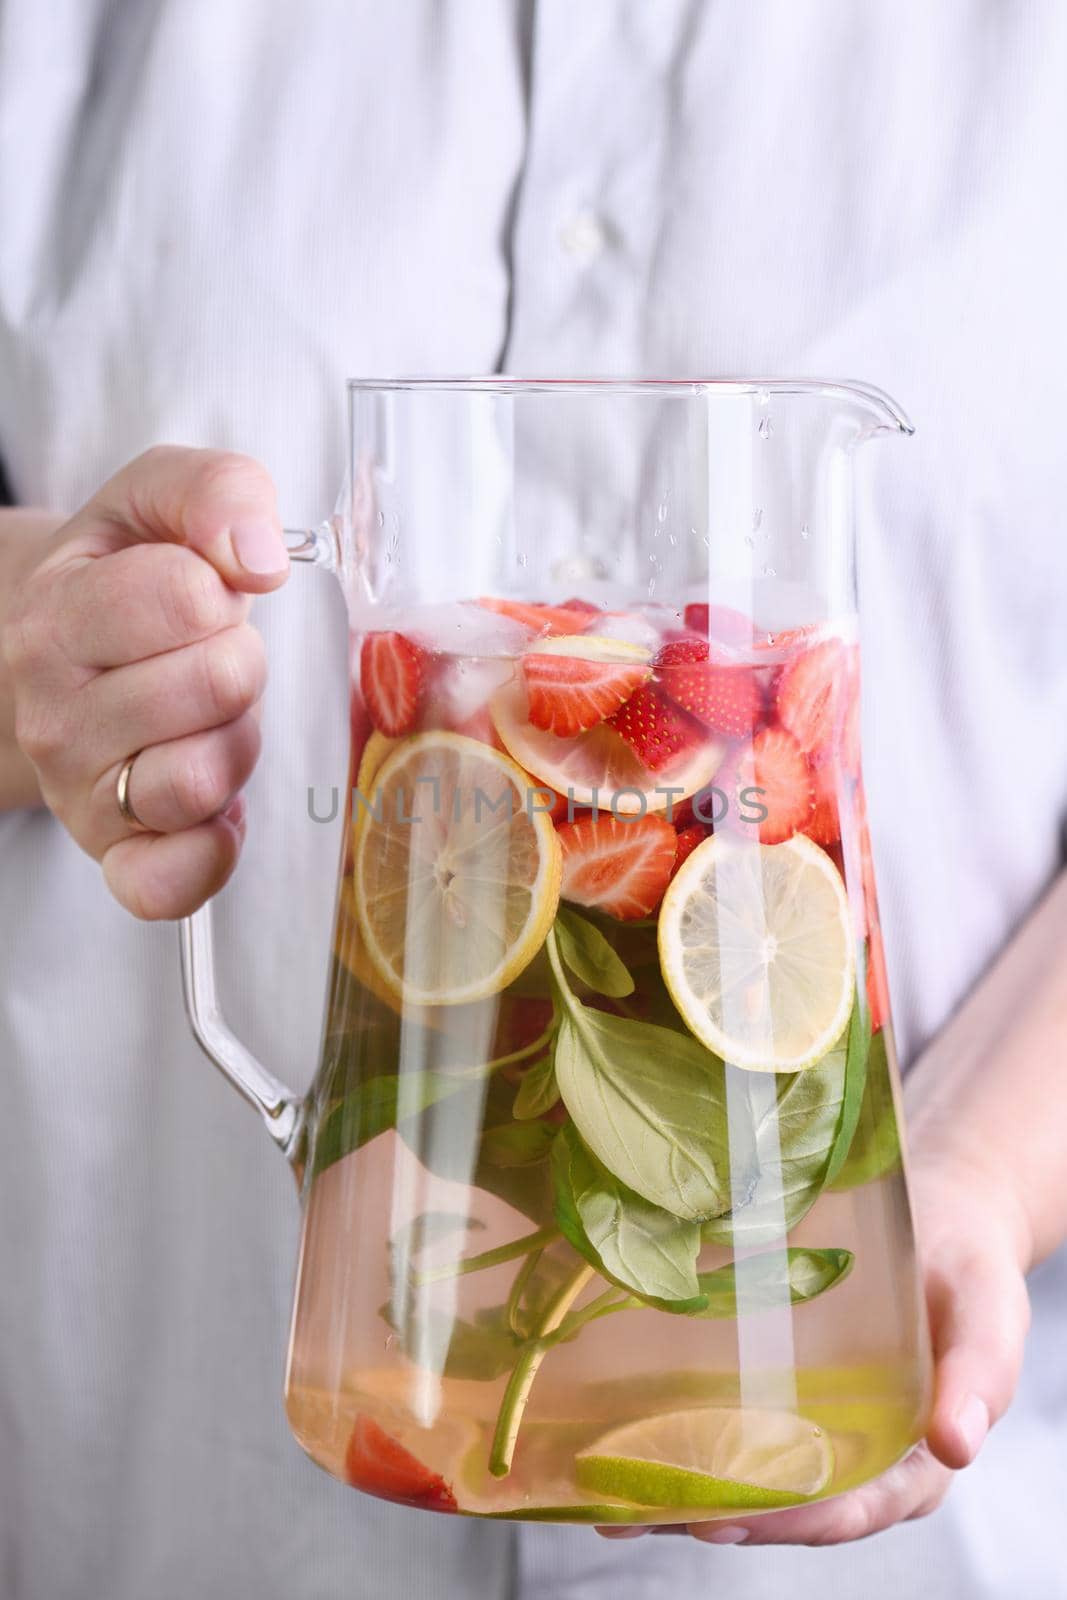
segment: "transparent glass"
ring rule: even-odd
[[[196,1036],[262,1115],[300,1176],[304,1218],[285,1390],[293,1434],[325,1470],[365,1491],[421,1508],[477,1515],[655,1524],[734,1515],[838,1493],[883,1471],[923,1435],[931,1370],[902,1153],[897,1077],[861,775],[852,478],[858,444],[911,426],[888,398],[860,385],[794,382],[531,382],[497,379],[350,384],[350,478],[332,521],[291,539],[293,554],[335,570],[349,606],[352,765],[321,1065],[305,1099],[274,1083],[224,1025],[214,996],[208,910],[182,926],[186,994]]]

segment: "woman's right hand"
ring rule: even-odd
[[[16,739],[36,770],[45,802],[82,848],[100,862],[110,891],[133,915],[150,920],[187,915],[222,886],[236,865],[244,830],[243,790],[260,752],[257,710],[266,672],[262,640],[248,620],[251,595],[276,589],[287,577],[288,561],[269,474],[256,461],[236,454],[162,446],[133,460],[45,542],[44,553],[11,597],[0,645],[13,683]],[[146,831],[136,831],[121,813],[117,797],[117,778],[132,755],[127,801]]]

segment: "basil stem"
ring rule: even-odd
[[[550,1336],[563,1320],[573,1303],[594,1274],[594,1268],[583,1262],[563,1284],[546,1308],[535,1334],[513,1370],[507,1384],[496,1423],[489,1458],[489,1470],[496,1477],[506,1476],[511,1468],[517,1436],[533,1384],[545,1355],[551,1347]]]
[[[412,1278],[415,1287],[420,1287],[493,1267],[540,1250],[559,1237],[559,1229],[553,1226],[548,1226],[515,1240],[476,1255],[431,1268],[413,1271]]]

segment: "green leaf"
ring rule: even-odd
[[[696,1275],[706,1303],[688,1313],[698,1318],[732,1320],[738,1317],[780,1308],[787,1300],[794,1305],[809,1301],[828,1291],[848,1275],[854,1263],[853,1253],[843,1249],[790,1248],[785,1252],[775,1251],[748,1257],[741,1264],[741,1306],[737,1302],[737,1269],[734,1263]],[[551,1337],[555,1344],[575,1339],[587,1323],[621,1311],[640,1309],[648,1302],[631,1294],[618,1299],[608,1295],[569,1315]]]
[[[543,1323],[546,1310],[574,1271],[573,1257],[568,1247],[561,1249],[547,1249],[531,1254],[516,1277],[505,1311],[509,1325],[520,1339],[534,1337]]]
[[[481,1144],[481,1159],[494,1166],[504,1168],[530,1166],[547,1158],[557,1131],[556,1126],[542,1120],[513,1122],[485,1130]]]
[[[629,1189],[678,1218],[693,1221],[718,1215],[730,1205],[730,1165],[723,1064],[693,1038],[659,1026],[617,1017],[578,1005],[571,995],[557,1038],[554,1067],[562,1098],[589,1150]]]
[[[838,1192],[875,1181],[901,1165],[901,1143],[884,1031],[879,1030],[871,1041],[866,1082],[855,1135],[846,1158],[829,1187]]]
[[[697,1315],[709,1318],[729,1318],[777,1308],[786,1303],[799,1304],[815,1298],[844,1279],[854,1264],[854,1253],[843,1249],[790,1248],[784,1252],[778,1250],[744,1258],[739,1264],[733,1263],[698,1275],[698,1285],[707,1298],[707,1307]],[[741,1291],[738,1305],[738,1281]]]
[[[571,910],[561,907],[557,913],[555,928],[560,953],[565,963],[580,981],[595,992],[611,998],[624,998],[634,992],[634,981],[626,967],[603,933],[592,923]]]
[[[552,1053],[525,1070],[519,1083],[514,1102],[513,1114],[519,1121],[541,1117],[559,1101],[559,1089],[556,1079]]]
[[[865,1086],[871,1037],[868,1006],[860,1004],[858,995],[865,992],[865,979],[861,972],[856,1002],[853,1007],[847,1034],[845,1075],[842,1110],[823,1181],[825,1186],[834,1180],[843,1165],[856,1132]]]
[[[689,1312],[704,1304],[696,1279],[696,1262],[700,1247],[700,1231],[698,1223],[684,1222],[630,1190],[594,1158],[571,1125],[560,1129],[552,1155],[557,1221],[567,1240],[603,1275],[647,1301],[671,1312]]]
[[[357,1081],[345,1096],[326,1111],[318,1127],[313,1150],[312,1178],[388,1129],[395,1128],[418,1158],[437,1176],[475,1185],[501,1199],[537,1223],[550,1221],[552,1207],[547,1165],[500,1165],[491,1159],[498,1131],[513,1125],[515,1086],[499,1074],[480,1079],[461,1074],[408,1071]]]
[[[809,1211],[822,1189],[844,1108],[849,1029],[817,1064],[793,1074],[773,1075],[729,1069],[732,1099],[748,1095],[755,1141],[747,1180],[744,1160],[734,1148],[734,1204],[730,1213],[708,1221],[701,1231],[706,1242],[751,1245],[777,1240]]]
[[[479,1220],[460,1213],[424,1212],[415,1216],[411,1222],[395,1230],[389,1242],[390,1278],[394,1285],[408,1279],[414,1268],[414,1264],[423,1249],[454,1234],[482,1228],[484,1224]]]
[[[426,1370],[450,1377],[489,1382],[512,1370],[519,1355],[522,1345],[506,1324],[502,1307],[487,1308],[477,1312],[471,1321],[455,1318],[418,1300],[408,1307],[406,1317],[398,1325],[390,1302],[379,1308],[379,1315],[397,1334],[400,1349],[408,1358]]]
[[[492,1149],[495,1130],[513,1125],[516,1085],[500,1075],[494,1075],[484,1087],[485,1101],[467,1108],[462,1126],[442,1126],[432,1156],[423,1156],[434,1171],[463,1183],[471,1183],[508,1204],[539,1226],[552,1221],[552,1190],[547,1161],[517,1166],[498,1166],[483,1153]],[[482,1129],[476,1145],[477,1155],[473,1176],[469,1164],[470,1156],[463,1147],[463,1139],[477,1133]],[[446,1112],[453,1102],[447,1101],[441,1109]]]
[[[317,1176],[342,1157],[361,1147],[387,1129],[397,1127],[405,1118],[415,1118],[439,1101],[473,1088],[469,1080],[443,1073],[411,1071],[369,1078],[358,1083],[323,1116],[315,1136],[312,1175]]]
[[[416,1215],[411,1222],[396,1229],[390,1239],[390,1253],[393,1261],[411,1262],[426,1248],[457,1233],[484,1229],[484,1222],[465,1213],[423,1212]]]

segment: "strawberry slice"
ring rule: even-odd
[[[600,612],[602,608],[598,605],[587,601],[579,597],[572,597],[562,602],[562,608],[570,610],[580,611],[590,614],[595,614]]]
[[[757,834],[762,843],[775,845],[791,837],[810,820],[814,805],[814,786],[810,765],[795,738],[783,728],[769,727],[761,730],[750,743],[740,748],[716,777],[716,785],[730,797],[729,821],[732,826],[740,822],[740,831]],[[761,805],[768,815],[757,822],[754,812]]]
[[[523,658],[522,666],[528,695],[528,718],[534,726],[562,737],[573,737],[590,729],[618,710],[649,675],[649,669],[642,663],[586,659],[578,656],[532,652]]]
[[[760,720],[763,704],[762,691],[754,672],[747,666],[725,666],[706,660],[662,666],[658,673],[660,684],[669,697],[711,730],[729,737],[747,737]]]
[[[695,795],[679,800],[674,800],[671,805],[669,818],[675,830],[679,834],[696,822],[694,806]]]
[[[683,864],[698,846],[709,836],[708,831],[697,824],[692,824],[677,833],[675,859],[671,875],[674,876]]]
[[[860,819],[860,877],[866,930],[876,925],[879,919],[875,873],[874,852],[865,794],[860,785],[856,798],[856,806]]]
[[[883,943],[880,927],[876,920],[871,920],[869,930],[866,991],[870,1015],[871,1032],[876,1032],[889,1020],[890,1010],[889,990]]]
[[[654,684],[646,683],[638,687],[619,711],[607,721],[630,746],[646,768],[655,773],[667,765],[683,752],[700,744],[704,736],[703,730]]]
[[[363,641],[360,657],[360,678],[363,695],[372,724],[380,732],[390,737],[398,737],[411,732],[416,721],[430,657],[424,649],[399,632],[368,633]]]
[[[785,728],[794,735],[803,750],[816,759],[824,758],[832,749],[838,730],[837,722],[840,706],[840,689],[847,667],[844,644],[839,638],[826,639],[800,652],[783,667],[777,679],[775,698],[778,717]]]
[[[773,652],[777,655],[786,655],[799,650],[807,645],[816,631],[816,624],[803,624],[794,628],[773,632],[764,632],[753,639],[753,648],[761,652]]]
[[[664,644],[653,659],[653,665],[657,668],[707,661],[709,654],[709,646],[706,640],[694,638],[680,638]]]
[[[457,1503],[454,1493],[441,1476],[431,1471],[372,1418],[361,1414],[356,1418],[346,1452],[345,1471],[347,1481],[356,1488],[388,1499],[431,1510],[456,1512]]]
[[[648,917],[660,902],[674,869],[678,845],[676,831],[661,817],[652,814],[627,820],[604,812],[560,826],[558,836],[563,856],[562,897],[581,905],[594,907],[622,921]]]
[[[686,629],[732,651],[749,649],[753,643],[753,623],[748,616],[729,606],[695,603],[684,607],[683,618]]]
[[[583,604],[572,606],[552,606],[540,603],[516,601],[494,597],[481,597],[476,603],[495,613],[509,617],[531,629],[535,633],[549,635],[568,635],[581,633],[589,624],[591,613]]]
[[[841,832],[837,797],[837,772],[832,762],[813,769],[814,797],[814,808],[802,831],[815,842],[824,847],[833,846],[840,838]]]

